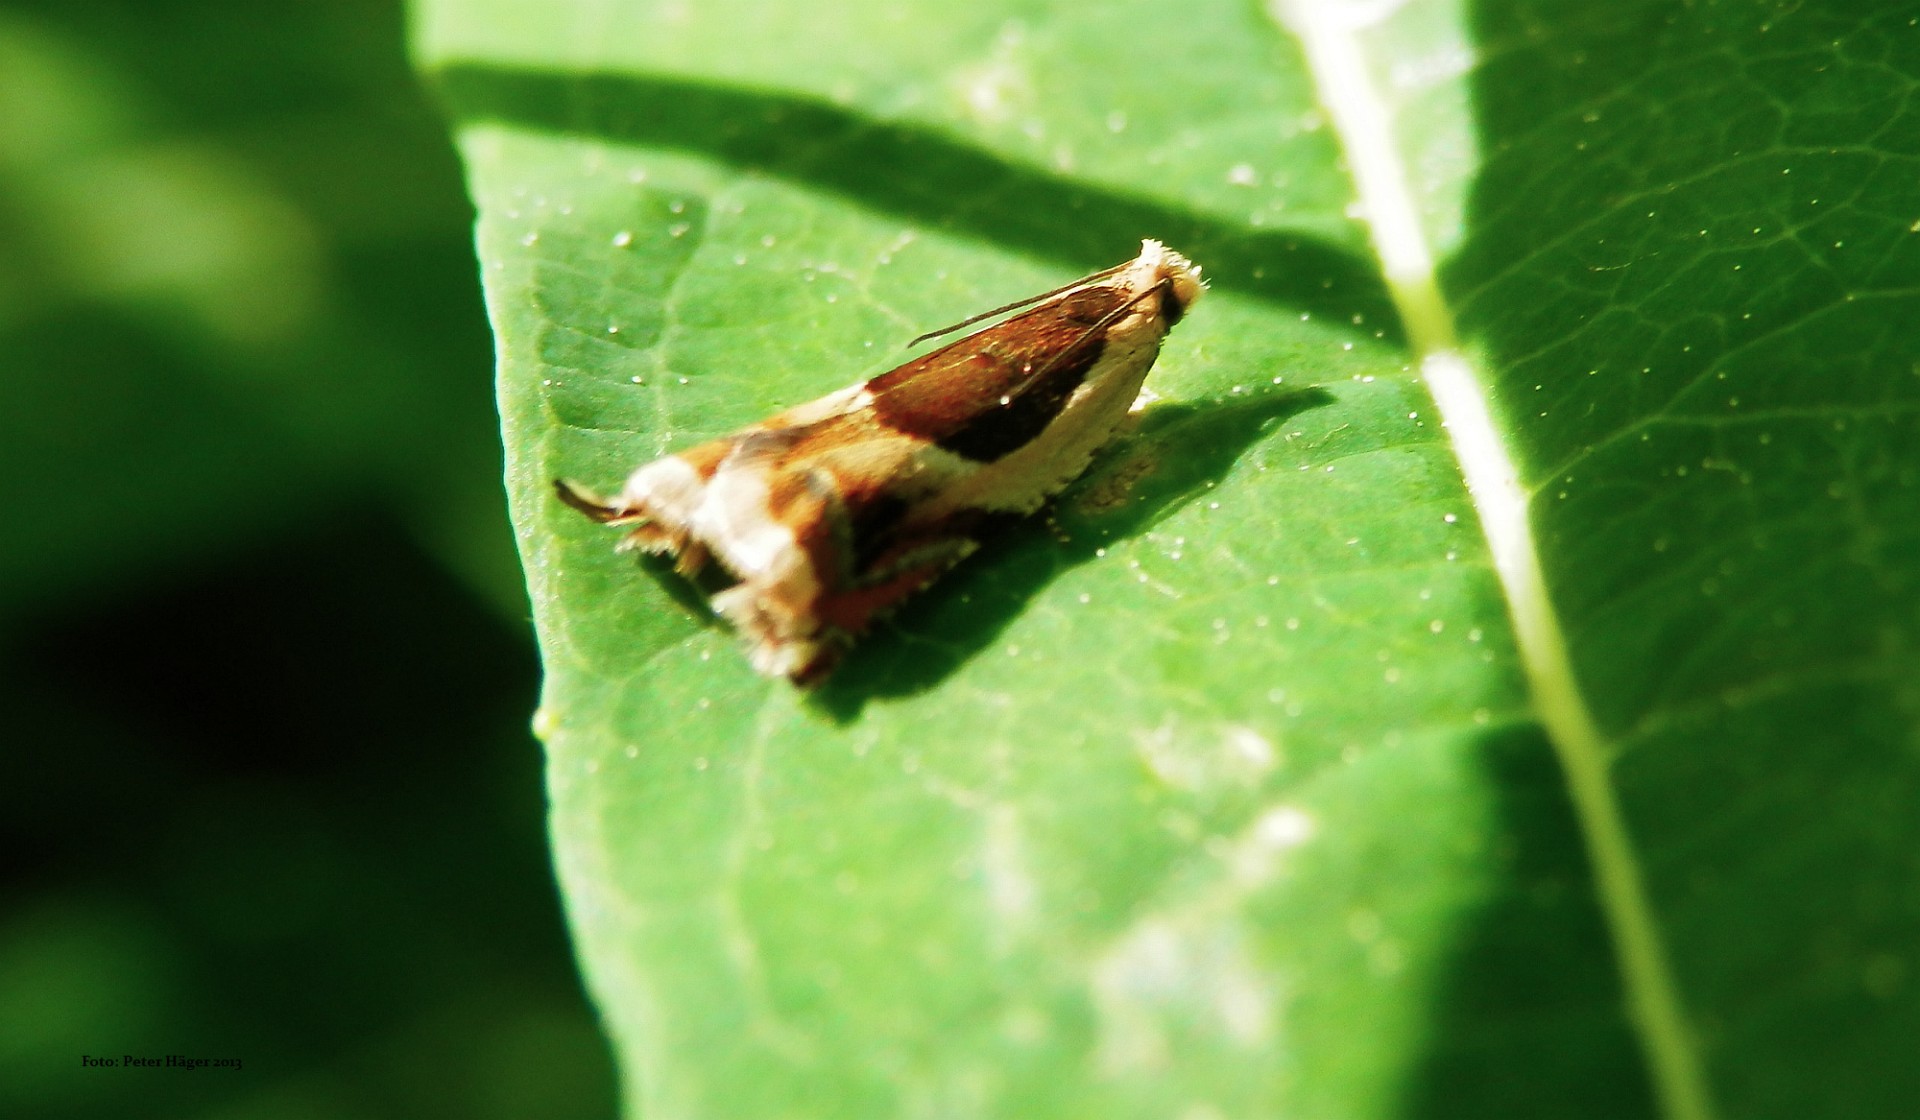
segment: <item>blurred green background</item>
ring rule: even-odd
[[[0,635],[10,766],[0,792],[9,862],[0,937],[0,1115],[44,1117],[599,1117],[613,1114],[613,1072],[575,974],[548,865],[539,751],[527,729],[539,674],[501,496],[489,350],[458,167],[441,121],[407,69],[398,0],[279,6],[228,0],[27,0],[0,9]],[[81,1055],[240,1057],[242,1071],[81,1069]]]

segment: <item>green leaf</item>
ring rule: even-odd
[[[1920,121],[1909,95],[1920,72],[1912,14],[1857,4],[1810,10],[1759,2],[1690,8],[1627,4],[1566,17],[1558,5],[1497,4],[1478,15],[1477,38],[1514,48],[1493,56],[1473,81],[1484,161],[1473,195],[1470,242],[1448,272],[1448,291],[1478,348],[1527,483],[1542,563],[1691,1028],[1704,1081],[1721,1116],[1906,1116],[1920,1087],[1909,1053],[1920,1019],[1916,988],[1916,781],[1920,781],[1915,516],[1920,507],[1920,236]]]
[[[420,8],[416,44],[461,124],[497,341],[512,502],[548,670],[543,711],[557,860],[585,968],[626,1066],[636,1116],[1893,1116],[1915,1088],[1896,1056],[1913,1035],[1911,554],[1913,337],[1900,329],[1915,249],[1899,20],[1633,4],[1602,9],[1193,5],[660,5],[433,0]],[[1150,384],[1163,398],[1041,522],[1009,532],[880,627],[815,697],[760,679],[675,578],[612,553],[610,535],[551,500],[553,477],[610,489],[638,463],[889,368],[911,335],[1131,256],[1141,236],[1161,237],[1205,266],[1214,290],[1171,337]]]

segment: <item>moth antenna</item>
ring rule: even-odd
[[[993,317],[1055,297],[1096,281],[1113,275],[1132,265],[1132,260],[1093,273],[1055,289],[1015,301],[975,315],[948,326],[916,337],[907,344],[910,349],[922,342],[949,334]]]

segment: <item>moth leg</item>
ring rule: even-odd
[[[637,549],[656,554],[673,554],[675,571],[681,576],[690,579],[699,575],[712,555],[703,543],[683,533],[679,534],[668,533],[656,525],[647,525],[627,535],[618,547],[625,549]]]
[[[886,554],[885,575],[872,575],[851,587],[822,596],[814,608],[821,626],[818,635],[804,646],[804,655],[798,647],[785,673],[796,686],[811,688],[820,683],[836,668],[854,642],[874,621],[926,586],[980,546],[971,537],[947,536],[906,541]]]
[[[802,686],[821,681],[851,643],[852,635],[837,630],[812,612],[797,612],[759,586],[744,583],[717,593],[711,600],[712,607],[747,639],[749,657],[756,670],[768,676],[783,676]]]
[[[786,677],[797,686],[812,687],[826,678],[873,620],[936,579],[939,575],[979,546],[970,538],[948,535],[916,538],[888,550],[883,571],[868,566],[868,578],[845,588],[821,592],[804,611],[797,611],[763,587],[742,585],[715,595],[712,605],[750,639],[750,657],[760,673]]]
[[[819,618],[833,628],[853,636],[863,633],[874,619],[924,587],[980,546],[971,536],[947,535],[917,537],[899,542],[873,560],[850,586],[824,595],[816,607]]]

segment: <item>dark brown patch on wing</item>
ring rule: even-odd
[[[903,498],[884,492],[876,492],[848,505],[847,529],[854,574],[865,572],[872,567],[877,557],[889,548],[899,525],[911,508],[911,504]]]
[[[893,547],[902,523],[912,509],[912,500],[895,492],[893,478],[874,478],[829,469],[828,475],[837,498],[835,537],[838,553],[834,582],[837,587],[851,587],[860,581],[879,555]]]
[[[867,383],[877,420],[896,431],[924,439],[954,453],[979,462],[992,462],[1030,443],[1053,421],[1105,348],[1105,329],[1092,330],[1127,301],[1127,292],[1111,285],[1078,290],[908,363]]]
[[[1169,280],[1162,280],[1157,286],[1160,311],[1161,317],[1169,330],[1183,319],[1189,305],[1181,301],[1176,292],[1174,284]]]

